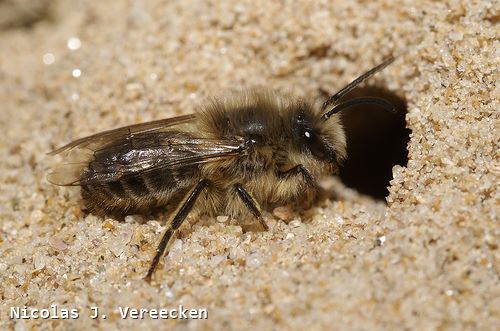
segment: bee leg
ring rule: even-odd
[[[238,196],[253,215],[259,222],[261,226],[265,231],[269,231],[269,228],[262,216],[260,208],[254,198],[243,188],[241,184],[235,184],[234,187],[236,192]]]
[[[314,178],[310,173],[302,164],[299,164],[286,171],[280,171],[278,172],[278,176],[282,178],[288,178],[299,175],[302,175],[304,179],[308,186],[314,187],[318,186]]]
[[[169,228],[163,233],[162,238],[159,244],[156,249],[156,253],[151,263],[150,267],[146,276],[145,280],[149,282],[151,281],[151,277],[171,238],[175,231],[180,227],[187,216],[192,209],[196,201],[200,194],[210,183],[209,181],[204,179],[199,182],[186,196],[177,211],[171,223]]]

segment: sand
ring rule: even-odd
[[[27,330],[146,329],[213,330],[232,329],[359,330],[500,330],[499,239],[499,93],[499,6],[497,1],[303,1],[270,2],[266,1],[153,1],[143,2],[122,1],[52,2],[50,9],[31,8],[30,1],[1,1],[0,30],[0,261],[1,329]],[[310,98],[318,98],[321,90],[334,91],[389,55],[397,56],[396,62],[369,82],[407,101],[406,124],[411,133],[407,166],[395,166],[386,203],[357,193],[333,177],[324,184],[330,195],[302,214],[296,211],[285,221],[266,212],[269,233],[246,232],[235,222],[223,217],[190,216],[150,285],[142,280],[165,222],[136,216],[127,217],[124,222],[83,214],[79,190],[53,186],[46,181],[49,166],[56,161],[45,153],[78,137],[115,127],[192,112],[208,96],[230,88],[264,86]],[[118,308],[177,308],[207,308],[209,319],[121,319]],[[55,304],[60,309],[79,309],[79,319],[9,319],[10,307],[48,308]],[[91,307],[97,307],[108,318],[90,319]],[[288,208],[274,214],[285,218]]]

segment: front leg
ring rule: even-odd
[[[302,164],[299,164],[286,171],[278,171],[278,177],[282,178],[287,179],[294,177],[298,175],[302,175],[307,185],[311,187],[315,187],[318,185],[317,184],[314,178],[311,174]]]
[[[262,227],[265,231],[268,231],[269,229],[268,225],[267,225],[262,216],[262,214],[260,208],[254,198],[245,190],[241,184],[235,184],[234,187],[237,194],[244,204],[250,211],[259,222]]]

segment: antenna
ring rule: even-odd
[[[337,104],[338,101],[361,83],[366,80],[372,76],[376,73],[382,70],[394,61],[395,57],[390,57],[382,62],[382,63],[371,69],[354,80],[336,93],[324,102],[321,109],[323,111],[330,106],[335,106],[321,117],[325,120],[328,119],[330,116],[344,109],[354,105],[361,104],[375,104],[380,105],[389,110],[393,112],[395,107],[392,104],[385,100],[380,98],[369,97],[352,99],[343,103]]]

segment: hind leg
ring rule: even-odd
[[[194,205],[200,194],[210,183],[208,180],[201,180],[185,197],[179,205],[180,206],[177,210],[169,228],[163,233],[162,238],[156,250],[156,253],[152,261],[149,269],[147,274],[145,278],[146,281],[150,282],[153,273],[160,259],[163,255],[168,244],[171,238],[175,232],[182,224],[191,210],[193,209]]]

